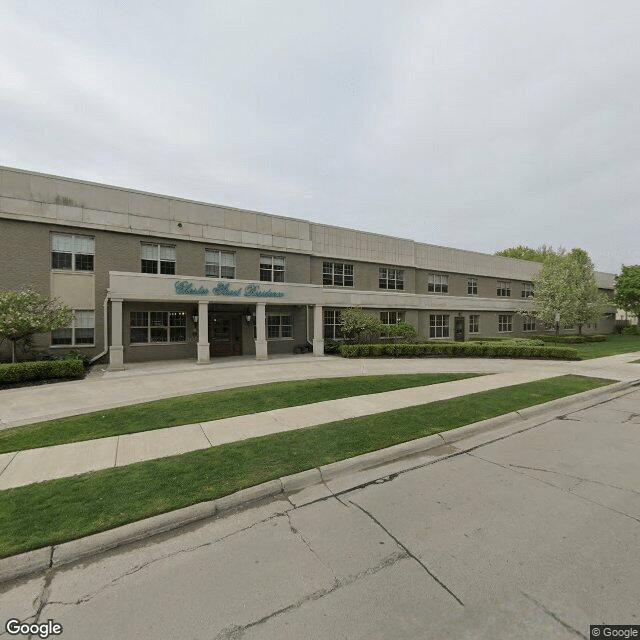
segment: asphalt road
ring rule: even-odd
[[[562,639],[589,638],[589,624],[640,624],[640,390],[465,452],[449,445],[419,468],[384,477],[363,487],[295,507],[284,497],[34,577],[0,586],[1,617],[43,622],[50,618],[63,625],[63,640],[82,639],[351,639]]]

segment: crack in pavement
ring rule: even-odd
[[[461,599],[436,576],[429,569],[420,559],[416,556],[373,515],[363,507],[353,501],[349,500],[351,504],[360,510],[378,525],[389,537],[393,539],[400,548],[403,549],[405,553],[419,564],[431,578],[456,600],[461,606],[465,606]]]
[[[400,561],[407,558],[407,554],[403,552],[399,551],[383,559],[379,564],[368,568],[356,574],[336,580],[331,586],[313,592],[291,604],[274,611],[259,619],[243,625],[232,625],[223,629],[215,636],[215,640],[240,640],[244,635],[245,631],[265,623],[273,618],[300,608],[306,603],[318,600],[342,588],[354,583],[363,578],[377,573],[385,569],[394,565]]]
[[[584,640],[588,640],[587,636],[586,636],[574,628],[564,621],[556,614],[550,610],[545,607],[544,605],[528,594],[520,590],[520,592],[523,596],[539,608],[547,615],[564,627],[566,629]]]
[[[49,568],[45,570],[45,577],[41,593],[34,599],[33,604],[38,603],[38,607],[34,617],[34,623],[38,624],[42,611],[48,603],[48,598],[50,594],[52,581],[56,570],[50,566],[51,565],[53,554],[53,546],[51,552]],[[32,640],[34,635],[30,633],[27,640]]]

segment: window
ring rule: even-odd
[[[270,256],[260,255],[260,281],[273,282],[284,282],[285,265],[285,261],[284,257],[278,256]]]
[[[323,286],[354,286],[354,266],[351,264],[328,262],[323,262]]]
[[[477,314],[473,314],[469,316],[469,334],[473,333],[475,334],[479,333],[479,320],[480,316]]]
[[[324,309],[323,313],[324,319],[324,338],[334,340],[340,339],[343,337],[341,329],[341,311],[338,309]]]
[[[498,314],[498,332],[512,332],[512,314]]]
[[[403,290],[403,278],[404,270],[382,267],[381,267],[379,269],[379,288],[391,290]]]
[[[95,242],[93,237],[80,235],[60,234],[51,234],[51,268],[55,269],[79,271],[94,271],[94,252]]]
[[[430,338],[449,338],[449,315],[430,315]]]
[[[523,284],[523,288],[521,294],[523,298],[527,298],[535,296],[534,295],[534,288],[532,283],[526,282],[524,283]]]
[[[434,274],[428,274],[428,292],[443,293],[448,293],[448,275]]]
[[[51,346],[69,346],[94,345],[95,321],[95,315],[94,311],[79,311],[74,311],[74,315],[70,327],[59,329],[51,333]]]
[[[511,295],[510,282],[506,281],[497,281],[497,296],[502,297],[510,297]]]
[[[205,249],[205,275],[211,277],[231,279],[235,279],[235,253],[231,252],[215,250]]]
[[[168,311],[150,312],[130,312],[130,343],[156,343],[179,342],[186,342],[186,312],[166,312]]]
[[[380,319],[382,324],[396,324],[404,320],[404,313],[397,311],[381,311],[380,314]]]
[[[283,315],[273,315],[269,314],[267,317],[267,339],[276,339],[293,338],[293,316],[289,314]]]
[[[524,316],[523,319],[523,331],[535,331],[536,327],[534,318],[526,316]]]
[[[164,274],[174,275],[176,272],[176,266],[175,247],[169,245],[141,243],[141,273]]]
[[[477,278],[473,277],[468,277],[467,285],[468,295],[477,295]]]

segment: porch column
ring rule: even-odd
[[[323,309],[322,305],[316,304],[314,307],[314,325],[313,348],[313,356],[324,356],[324,342]]]
[[[208,301],[198,301],[198,332],[197,357],[197,364],[207,364],[210,360],[209,330],[208,313]]]
[[[256,303],[256,338],[255,342],[256,354],[256,360],[265,360],[268,358],[266,334],[266,303]]]
[[[111,299],[111,344],[109,348],[109,365],[108,369],[112,371],[124,370],[123,357],[122,326],[122,299]]]

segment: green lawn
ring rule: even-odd
[[[427,385],[474,377],[482,374],[470,373],[439,374],[421,373],[415,374],[343,377],[272,383],[183,396],[21,426],[0,431],[0,453],[54,445],[213,420],[329,400]]]
[[[630,335],[626,336],[618,335],[608,335],[606,342],[599,342],[578,344],[566,345],[578,349],[578,356],[583,360],[596,358],[636,351],[640,351],[640,336],[636,336]]]
[[[181,455],[8,490],[0,492],[0,557],[70,540],[203,501],[208,501],[269,480],[446,430],[612,383],[608,380],[575,376],[561,376],[360,418],[356,418],[233,443]]]

